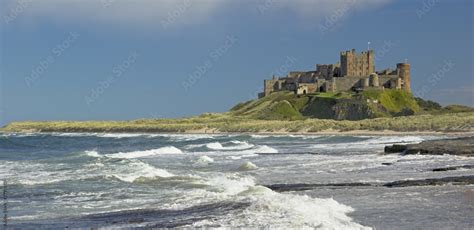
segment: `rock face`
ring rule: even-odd
[[[410,154],[435,155],[451,154],[452,155],[474,156],[474,137],[464,137],[455,139],[438,140],[424,141],[418,144],[399,145],[385,146],[385,153],[402,153],[407,155]]]
[[[345,99],[343,100],[339,100],[338,103],[331,108],[334,113],[333,119],[338,120],[360,120],[364,119],[375,118],[375,114],[369,106],[365,103],[363,101],[350,99]]]
[[[307,117],[323,119],[348,120],[359,120],[372,118],[376,117],[374,112],[363,100],[359,99],[346,99],[324,98],[313,98],[302,111],[302,114]]]

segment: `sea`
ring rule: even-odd
[[[474,158],[449,155],[421,155],[383,154],[385,145],[404,143],[416,143],[426,140],[453,138],[448,136],[356,136],[331,135],[163,134],[68,133],[2,133],[0,137],[0,209],[2,225],[8,229],[141,229],[155,228],[288,229],[474,229],[474,186],[450,184],[435,186],[387,187],[381,185],[395,181],[473,175],[474,168],[468,167],[445,171],[433,170],[441,167],[474,165]]]

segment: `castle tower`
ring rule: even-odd
[[[350,51],[344,51],[340,53],[341,72],[341,76],[353,76],[354,72],[353,65],[354,67],[354,59],[355,51],[354,49]]]
[[[397,66],[397,70],[399,78],[401,78],[403,87],[402,87],[404,91],[411,92],[410,75],[410,64],[406,63],[398,63]]]
[[[341,73],[342,76],[368,76],[375,71],[375,58],[374,51],[372,50],[365,51],[359,54],[356,53],[355,49],[348,51],[344,51],[340,53]]]

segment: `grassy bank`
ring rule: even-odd
[[[460,113],[451,113],[432,115],[431,114],[397,117],[389,118],[389,117],[352,121],[345,120],[340,121],[325,119],[274,120],[266,120],[247,118],[249,117],[236,116],[230,113],[216,114],[204,114],[200,116],[180,119],[150,119],[126,121],[60,121],[32,122],[28,121],[11,123],[0,130],[4,132],[306,132],[311,133],[327,131],[351,131],[355,130],[378,131],[382,131],[387,130],[401,132],[426,131],[441,132],[462,132],[473,131],[474,121],[474,112],[464,112]]]

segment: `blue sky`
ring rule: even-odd
[[[360,51],[367,48],[368,40],[377,54],[376,69],[394,68],[396,63],[407,60],[412,66],[412,87],[415,94],[445,104],[457,104],[474,105],[473,48],[473,4],[471,0],[246,0],[239,1],[221,0],[81,0],[64,1],[60,0],[1,0],[0,125],[17,120],[119,120],[143,118],[178,117],[194,115],[206,112],[224,112],[240,101],[252,99],[260,90],[264,79],[289,70],[313,70],[316,63],[335,63],[339,58],[339,51],[355,48]]]

